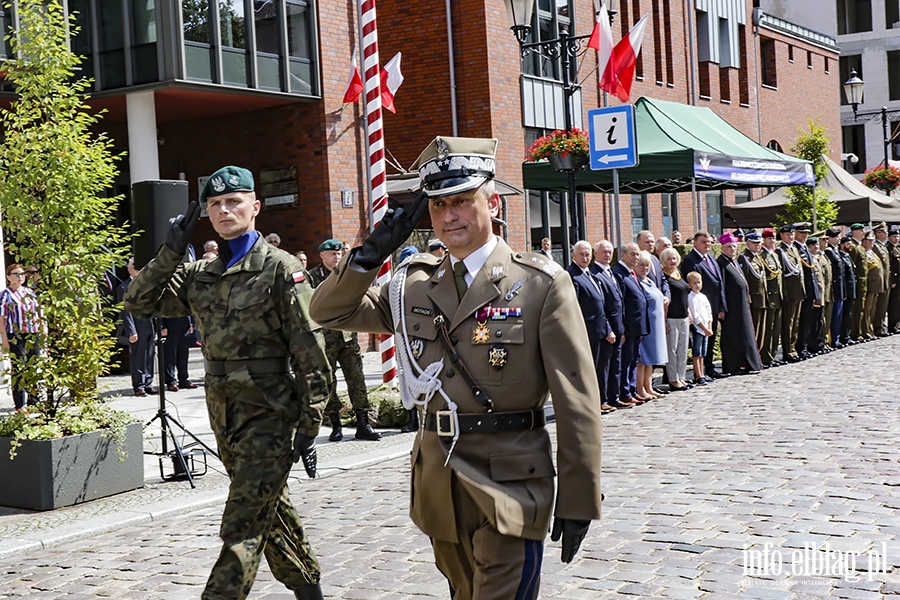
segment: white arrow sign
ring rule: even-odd
[[[604,155],[599,158],[598,161],[605,164],[609,164],[610,162],[614,162],[625,161],[629,159],[629,155],[625,154],[621,154],[617,155]]]

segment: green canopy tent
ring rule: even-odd
[[[811,162],[778,152],[758,144],[733,127],[710,109],[642,97],[634,104],[639,164],[635,167],[618,170],[620,193],[656,193],[765,187],[779,187],[789,185],[814,185],[814,176]],[[555,171],[548,162],[523,163],[523,187],[530,190],[563,191],[568,190],[566,174]],[[581,192],[613,192],[613,170],[585,170],[577,172],[576,187]],[[699,225],[699,213],[695,213],[695,225]]]

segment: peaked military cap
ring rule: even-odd
[[[889,231],[889,235],[900,235],[900,227],[896,226],[892,226]]]
[[[477,188],[495,175],[495,154],[498,140],[494,138],[466,138],[438,136],[427,146],[413,164],[411,169],[418,170],[422,188],[430,198],[449,196]]]
[[[235,166],[227,166],[219,169],[208,178],[201,190],[199,200],[201,205],[205,205],[208,198],[235,192],[249,192],[254,191],[255,187],[253,175],[250,171],[244,168]]]
[[[761,234],[755,231],[751,231],[744,236],[745,241],[754,242],[761,242],[762,238]]]
[[[796,232],[805,233],[811,233],[812,231],[811,227],[811,223],[807,222],[800,222],[794,224],[794,228]]]
[[[428,241],[428,251],[439,249],[437,248],[446,248],[445,244],[438,238],[434,238]]]
[[[780,226],[780,233],[792,233],[795,229],[794,225],[788,224]]]
[[[872,230],[873,231],[886,231],[887,227],[886,223],[883,221],[873,225]]]
[[[855,223],[850,226],[851,231],[856,231],[866,229],[864,225],[860,223]]]
[[[835,238],[840,237],[842,232],[842,228],[834,227],[830,227],[826,232],[826,237],[831,238]]]
[[[318,252],[329,251],[339,251],[343,249],[343,244],[340,240],[334,239],[328,239],[320,244],[318,248]]]
[[[845,243],[850,242],[854,239],[850,236],[842,236],[840,240],[840,244],[844,244]]]

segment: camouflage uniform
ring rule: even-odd
[[[224,258],[181,264],[181,257],[165,245],[132,282],[124,299],[127,309],[140,317],[193,315],[202,336],[207,369],[205,380],[207,407],[223,465],[231,480],[220,531],[224,544],[202,597],[206,599],[245,598],[251,589],[263,552],[276,578],[294,590],[319,582],[320,567],[289,498],[286,482],[292,465],[292,438],[295,428],[315,437],[321,422],[321,409],[333,383],[320,331],[307,313],[311,291],[298,259],[265,243],[261,236],[248,253],[227,271]]]
[[[368,412],[371,407],[367,394],[367,389],[357,333],[323,328],[327,357],[333,371],[336,375],[339,362],[343,371],[352,407],[355,412]],[[324,409],[324,417],[328,419],[338,416],[342,406],[335,387]],[[321,263],[309,272],[312,288],[318,287],[330,273]]]

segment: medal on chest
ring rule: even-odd
[[[483,344],[488,342],[490,338],[490,331],[487,325],[486,321],[478,321],[473,331],[473,336],[472,340],[474,344]]]
[[[495,370],[499,370],[503,368],[507,362],[508,352],[502,344],[496,344],[490,349],[488,359],[489,363]]]

